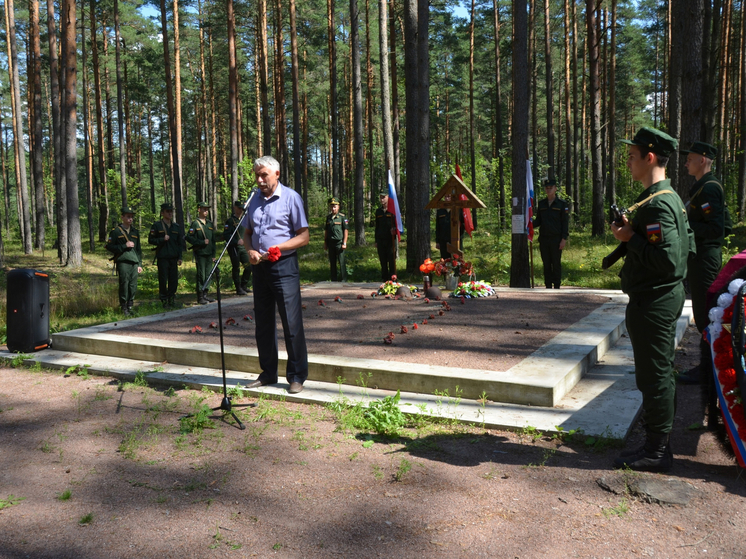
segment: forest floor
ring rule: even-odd
[[[216,395],[191,390],[163,391],[84,374],[41,371],[3,366],[0,375],[0,558],[316,557],[653,557],[708,557],[741,558],[746,555],[746,478],[716,432],[707,429],[699,387],[681,386],[672,444],[676,462],[669,475],[618,473],[609,468],[621,445],[606,440],[590,446],[587,437],[544,435],[530,429],[512,432],[449,424],[422,423],[405,430],[400,437],[387,438],[345,429],[331,408],[252,398],[238,400],[245,431],[214,418],[205,429],[192,422],[190,432],[179,417],[207,403],[215,405]],[[609,485],[671,479],[682,481],[693,491],[689,504],[669,506],[646,502],[626,490],[617,495],[602,488],[599,479]],[[677,369],[689,368],[698,357],[698,334],[690,327],[677,354]],[[627,445],[638,444],[644,431],[637,425]]]

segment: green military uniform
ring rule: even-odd
[[[676,344],[675,338],[677,321],[681,314],[685,298],[683,280],[686,275],[689,252],[694,250],[694,239],[686,217],[686,211],[679,195],[672,191],[657,196],[638,209],[631,222],[635,234],[627,244],[628,252],[620,274],[622,290],[630,296],[626,314],[626,325],[634,352],[636,383],[643,396],[643,411],[647,429],[655,433],[669,433],[673,426],[675,403],[674,359]],[[639,202],[662,190],[671,190],[669,179],[650,185],[635,201]]]
[[[225,223],[223,233],[223,240],[226,242],[231,241],[227,250],[232,266],[232,279],[236,290],[239,295],[244,295],[248,293],[248,286],[251,275],[251,269],[249,255],[244,245],[237,242],[244,237],[245,228],[240,223],[240,219],[232,214]],[[243,204],[239,201],[234,201],[234,207],[243,208]],[[237,228],[239,230],[234,237],[233,234]],[[240,272],[243,267],[243,273]]]
[[[132,225],[128,231],[122,223],[111,229],[105,248],[112,253],[119,279],[119,287],[118,292],[120,307],[124,314],[128,315],[132,309],[137,288],[138,268],[142,268],[142,252],[139,231]],[[134,212],[125,206],[122,210],[122,215]],[[132,247],[125,246],[129,242],[135,243]]]
[[[325,242],[328,252],[330,265],[331,281],[338,281],[337,266],[338,261],[341,272],[341,281],[345,282],[347,278],[346,262],[344,242],[344,234],[348,229],[348,220],[344,214],[332,212],[326,216],[325,231]],[[330,205],[339,205],[339,201],[335,198],[331,198]]]
[[[723,187],[713,173],[708,172],[693,185],[689,192],[688,217],[690,226],[694,232],[697,254],[689,264],[687,277],[691,294],[694,317],[697,328],[701,333],[709,323],[706,301],[707,290],[715,279],[722,265],[722,248],[724,241],[724,220],[725,204]],[[695,141],[695,146],[701,143]]]
[[[436,242],[439,246],[441,258],[448,259],[452,256],[447,250],[447,246],[451,241],[450,210],[443,208],[439,208],[436,212],[435,237]],[[465,230],[465,223],[463,215],[463,211],[460,211],[460,242],[463,247],[463,237]]]
[[[547,288],[559,288],[561,281],[561,259],[562,251],[559,246],[562,239],[567,240],[569,236],[569,205],[557,195],[550,205],[548,198],[542,199],[538,204],[534,224],[534,228],[540,228],[539,243],[544,272],[544,281]]]
[[[208,288],[202,289],[211,270],[216,251],[215,240],[215,231],[213,223],[208,219],[202,220],[198,218],[192,222],[186,235],[186,239],[192,246],[196,268],[196,289],[199,303],[203,304],[212,300],[207,297]],[[208,203],[200,203],[198,207],[203,208],[209,207]],[[210,241],[205,244],[205,240]]]
[[[157,263],[159,287],[159,298],[164,306],[173,306],[178,285],[178,267],[182,259],[182,231],[180,225],[172,221],[169,225],[166,220],[162,219],[152,224],[148,237],[148,243],[155,246],[155,256]],[[164,202],[161,206],[161,211],[173,211],[173,205]],[[164,239],[168,234],[169,240]]]
[[[395,258],[395,249],[391,230],[396,228],[396,219],[395,215],[380,206],[375,213],[375,240],[381,268],[382,281],[389,281],[392,275],[396,275]]]

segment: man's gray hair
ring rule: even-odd
[[[280,164],[273,156],[267,155],[256,159],[254,162],[254,168],[266,167],[274,171],[280,171]]]

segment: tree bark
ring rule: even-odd
[[[529,101],[530,97],[529,76],[525,69],[529,67],[528,42],[527,0],[513,0],[513,51],[512,56],[513,80],[512,149],[512,180],[513,202],[512,212],[514,217],[525,216],[527,189],[526,161],[528,157],[529,123]],[[528,237],[524,227],[522,231],[512,233],[511,248],[510,287],[531,287],[531,274],[529,266]]]
[[[77,59],[76,36],[76,0],[63,0],[63,12],[61,16],[62,35],[64,39],[63,48],[64,78],[65,90],[63,117],[65,124],[66,141],[65,146],[65,165],[67,204],[68,249],[68,256],[66,266],[74,268],[82,267],[82,254],[77,175],[77,131],[76,127],[77,119]]]
[[[17,172],[19,180],[17,184],[19,193],[19,199],[21,210],[19,217],[19,222],[22,226],[23,249],[25,254],[32,254],[32,240],[31,223],[29,209],[27,174],[25,150],[23,140],[23,127],[21,113],[21,100],[14,13],[14,0],[7,0],[5,5],[6,19],[6,26],[11,72],[11,86],[14,103],[13,104],[14,143],[16,155]]]
[[[549,20],[550,16],[549,0],[544,0],[544,23],[545,55],[545,86],[547,121],[547,161],[549,166],[547,174],[550,179],[555,179],[555,138],[553,114],[554,110],[553,99],[551,41]]]
[[[31,45],[33,67],[29,72],[29,79],[33,102],[33,147],[31,155],[32,159],[35,196],[35,211],[36,217],[35,246],[36,250],[43,250],[45,238],[45,197],[43,172],[42,121],[41,86],[41,57],[39,19],[39,0],[30,0],[29,4],[30,14],[30,32],[29,36]]]
[[[336,23],[335,7],[334,0],[327,0],[327,22],[328,36],[329,70],[330,88],[329,92],[331,107],[331,147],[330,162],[332,170],[332,195],[336,197],[340,197],[341,160],[339,142],[339,127],[337,81]]]
[[[599,66],[599,38],[597,25],[596,0],[587,0],[586,8],[587,28],[587,52],[589,59],[590,103],[590,126],[592,175],[592,234],[597,237],[604,234],[606,222],[606,213],[604,209],[604,193],[602,171],[601,146],[600,101]]]
[[[358,0],[350,0],[350,23],[351,37],[352,71],[353,115],[354,171],[354,206],[355,246],[363,246],[365,242],[364,193],[364,139],[363,116],[361,63],[359,31],[359,9]]]
[[[236,63],[236,46],[234,5],[233,0],[227,0],[227,23],[229,62],[229,110],[231,162],[231,195],[233,200],[237,200],[239,195],[238,165],[239,161],[238,140],[238,117],[237,113],[238,95],[238,75]]]
[[[98,197],[99,210],[98,237],[99,242],[104,242],[108,233],[108,220],[110,211],[108,199],[108,178],[105,165],[103,115],[98,50],[96,35],[96,0],[90,0],[91,49],[94,78],[97,136],[98,141],[97,157],[99,176],[99,185],[100,191]],[[53,112],[54,110],[54,95],[55,87],[54,82],[55,76],[53,71],[52,89],[53,93]],[[55,140],[55,152],[57,153],[58,140]],[[48,5],[53,4],[53,0],[47,0]],[[51,41],[51,29],[50,32],[50,51],[52,50]],[[54,26],[52,21],[49,26]]]
[[[504,174],[503,137],[502,107],[501,102],[502,95],[501,90],[501,75],[500,34],[499,1],[493,0],[494,25],[495,37],[495,79],[496,83],[495,92],[495,104],[496,152],[496,156],[498,159],[498,173],[500,226],[505,227],[506,206]]]
[[[123,90],[124,86],[121,74],[121,40],[119,28],[119,13],[118,0],[114,0],[114,12],[116,75],[117,89],[117,111],[120,173],[120,183],[122,202],[122,207],[128,206],[127,193],[126,151],[126,145],[124,131],[124,113]]]
[[[296,14],[296,4],[295,0],[290,0],[291,66],[292,93],[293,103],[293,143],[294,177],[295,188],[299,193],[304,192],[303,185],[303,176],[302,167],[305,157],[305,153],[302,147],[300,138],[301,134],[300,104],[299,81],[299,63],[297,37]],[[304,201],[307,201],[307,196],[304,196]]]

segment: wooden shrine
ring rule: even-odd
[[[486,205],[470,190],[458,176],[452,175],[424,208],[434,210],[443,208],[450,211],[450,224],[451,240],[447,246],[447,251],[453,255],[457,255],[461,259],[463,255],[460,239],[460,211],[465,208],[477,208],[486,209]]]

